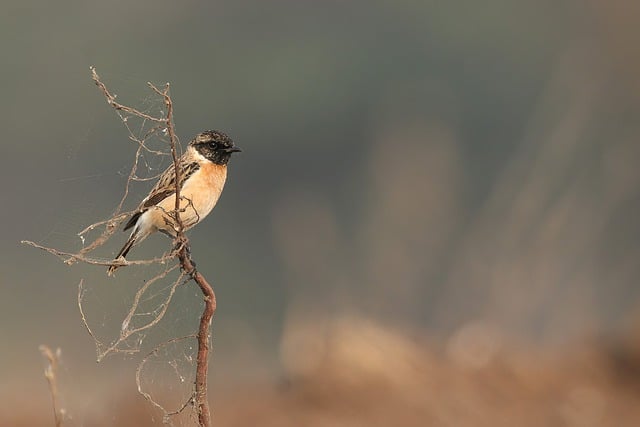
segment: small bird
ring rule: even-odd
[[[225,133],[213,130],[200,133],[189,143],[186,152],[179,158],[180,182],[180,210],[179,215],[185,231],[193,227],[205,218],[215,206],[222,192],[227,177],[227,165],[233,153],[241,151]],[[125,225],[124,230],[133,229],[128,240],[113,261],[126,256],[133,246],[137,245],[152,233],[159,231],[171,237],[176,237],[177,225],[175,219],[175,195],[176,183],[175,168],[172,163],[161,175],[156,184]],[[113,275],[118,266],[112,264],[107,271],[109,276]]]

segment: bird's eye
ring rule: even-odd
[[[217,150],[218,144],[215,142],[210,142],[209,145],[210,148],[215,150],[216,148]]]

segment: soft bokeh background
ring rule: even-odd
[[[135,357],[114,357],[96,366],[93,343],[80,322],[75,296],[80,278],[100,296],[91,314],[95,326],[117,325],[122,293],[143,283],[144,273],[128,271],[110,280],[99,267],[65,266],[55,258],[19,244],[23,238],[66,249],[78,246],[77,231],[109,215],[120,199],[135,148],[122,125],[90,80],[89,66],[93,64],[120,101],[147,109],[150,98],[145,82],[171,82],[179,136],[186,141],[203,128],[226,130],[245,151],[232,161],[227,188],[216,211],[190,235],[198,267],[214,282],[218,298],[211,377],[215,412],[228,425],[289,425],[410,425],[514,425],[514,420],[560,425],[637,425],[639,356],[634,340],[640,330],[637,283],[640,276],[640,69],[640,3],[624,0],[601,2],[506,0],[441,2],[423,1],[109,1],[18,2],[5,0],[0,25],[3,59],[1,118],[2,127],[3,237],[0,242],[0,424],[48,425],[52,421],[39,344],[62,348],[61,393],[75,425],[157,425],[159,416],[135,394]],[[186,290],[162,329],[168,336],[189,326],[199,310],[196,289]],[[136,252],[139,256],[159,254],[168,243],[160,236]],[[111,256],[126,237],[120,233],[103,256]],[[139,187],[131,203],[145,196]]]

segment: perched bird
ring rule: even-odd
[[[216,204],[222,192],[227,177],[227,165],[233,152],[242,151],[233,144],[232,138],[221,132],[213,130],[200,133],[189,143],[186,152],[179,158],[180,217],[185,231],[197,224],[209,214]],[[113,261],[126,256],[133,246],[137,245],[152,233],[159,231],[171,237],[175,237],[177,228],[175,217],[175,199],[176,179],[175,168],[172,163],[162,174],[148,196],[144,199],[126,224],[123,230],[133,229],[128,240]],[[113,265],[108,268],[107,275],[112,275],[119,266]]]

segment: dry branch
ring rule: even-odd
[[[188,272],[200,288],[204,296],[205,308],[201,317],[197,336],[198,340],[198,347],[196,371],[195,397],[198,408],[199,421],[201,426],[206,426],[210,425],[211,416],[207,397],[208,395],[207,381],[208,373],[208,359],[210,334],[209,330],[212,318],[216,309],[217,303],[214,291],[212,287],[203,275],[196,270],[191,259],[187,246],[186,245],[178,252],[178,256],[183,269]]]
[[[62,426],[65,414],[65,410],[59,406],[59,399],[57,381],[57,372],[61,351],[59,347],[54,353],[49,346],[41,345],[39,348],[42,354],[47,360],[48,364],[45,370],[44,374],[49,386],[50,393],[52,397],[52,403],[54,414],[55,426],[60,427]]]
[[[140,393],[155,406],[163,410],[166,417],[180,413],[192,402],[197,409],[199,426],[211,426],[211,416],[208,400],[207,382],[210,332],[211,321],[216,309],[216,300],[214,290],[202,274],[195,269],[195,264],[192,260],[189,245],[180,216],[181,210],[179,153],[180,147],[173,120],[174,110],[168,83],[161,89],[151,83],[147,83],[152,92],[161,98],[164,108],[161,115],[155,116],[118,102],[115,96],[101,80],[94,67],[90,67],[91,77],[109,104],[114,109],[129,132],[129,139],[138,145],[134,162],[128,175],[125,191],[113,215],[109,218],[90,225],[78,233],[83,243],[83,248],[76,252],[64,251],[26,240],[21,242],[47,252],[59,258],[68,266],[77,262],[100,266],[123,266],[161,264],[177,259],[179,263],[166,267],[163,271],[147,281],[136,293],[133,302],[122,323],[119,336],[107,344],[97,338],[87,320],[83,304],[85,294],[84,281],[80,281],[78,288],[78,304],[83,324],[96,345],[98,362],[111,353],[132,353],[140,351],[139,346],[125,347],[130,338],[157,325],[163,318],[178,286],[192,279],[199,287],[203,294],[205,305],[200,320],[197,334],[188,336],[197,338],[198,345],[196,365],[194,392],[187,402],[177,411],[167,411],[140,389],[139,372],[149,356],[144,358],[136,374]],[[106,243],[124,220],[134,212],[122,212],[132,182],[148,180],[137,175],[139,160],[143,153],[167,154],[153,149],[146,143],[152,136],[168,142],[176,178],[174,210],[170,214],[175,221],[175,236],[173,249],[160,257],[142,260],[126,260],[122,258],[115,260],[89,256],[88,254]],[[131,326],[132,317],[136,315],[142,298],[152,285],[179,267],[182,271],[169,288],[168,294],[154,311],[152,319],[140,326]],[[142,121],[141,136],[136,136],[128,121],[131,117]],[[85,245],[85,236],[103,226],[102,232],[94,240]],[[169,340],[157,347],[155,352],[162,346],[186,337]]]
[[[155,282],[164,278],[178,267],[177,264],[166,269],[161,273],[146,281],[144,285],[136,292],[134,299],[126,316],[122,322],[119,336],[109,344],[105,344],[100,341],[93,332],[87,321],[82,304],[84,295],[83,281],[80,281],[78,295],[78,305],[85,328],[95,341],[97,350],[97,362],[102,361],[105,357],[114,352],[129,353],[135,353],[140,350],[136,346],[132,349],[122,349],[120,345],[128,341],[134,334],[139,334],[157,325],[162,319],[166,313],[177,287],[183,283],[184,274],[182,274],[174,281],[170,287],[169,294],[162,303],[158,307],[159,311],[153,318],[142,326],[132,327],[131,322],[133,317],[139,308],[142,297]]]
[[[71,265],[79,261],[87,264],[103,266],[110,266],[115,265],[119,266],[140,265],[163,264],[176,257],[176,252],[173,251],[160,257],[142,260],[130,260],[122,259],[116,260],[101,258],[88,257],[83,255],[81,251],[77,253],[73,253],[56,249],[41,245],[31,241],[23,240],[21,243],[43,250],[61,259],[66,265]]]
[[[180,214],[180,173],[178,149],[179,143],[175,130],[173,118],[173,105],[169,92],[169,83],[161,90],[151,83],[147,84],[158,95],[162,97],[167,110],[165,116],[160,119],[145,114],[117,102],[97,74],[94,68],[92,68],[92,77],[107,99],[109,104],[118,111],[124,111],[135,116],[156,122],[166,126],[175,173],[175,206],[173,214],[176,224],[176,231],[175,246],[177,250],[171,254],[177,254],[182,270],[196,282],[204,295],[205,307],[201,317],[197,336],[198,344],[198,349],[196,369],[195,401],[200,426],[211,426],[211,420],[208,399],[207,385],[210,327],[212,318],[216,308],[216,300],[214,290],[203,275],[196,270],[191,258],[188,239],[184,234],[184,229]]]

